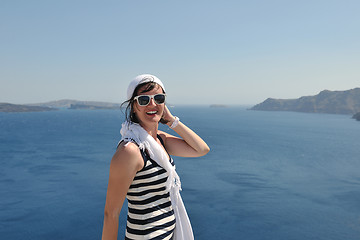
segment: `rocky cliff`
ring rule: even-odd
[[[354,114],[360,112],[360,88],[356,88],[351,90],[341,91],[333,91],[325,90],[314,96],[307,96],[301,97],[297,99],[280,99],[268,98],[263,102],[252,107],[250,110],[277,111],[293,111],[300,112],[319,113],[342,114]]]
[[[358,121],[360,121],[360,112],[356,113],[354,116],[353,114],[353,118],[357,120]]]

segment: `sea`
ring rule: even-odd
[[[190,218],[196,240],[225,240],[229,239],[266,240],[360,240],[360,123],[347,115],[315,114],[307,113],[252,111],[243,106],[230,106],[226,108],[211,108],[207,106],[176,106],[171,108],[171,112],[203,138],[212,149],[207,155],[199,158],[186,158],[174,157],[177,169],[182,181],[182,196]],[[120,138],[119,132],[124,116],[120,110],[60,110],[48,112],[18,113],[0,113],[0,239],[19,240],[83,240],[101,239],[102,228],[110,162]],[[119,239],[123,239],[126,225],[126,202],[120,214]],[[162,130],[175,134],[172,129],[161,125]]]

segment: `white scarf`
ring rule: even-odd
[[[171,165],[168,154],[164,150],[153,137],[149,135],[147,131],[138,124],[125,121],[122,125],[120,132],[122,136],[122,140],[129,140],[131,139],[136,142],[141,150],[145,150],[146,149],[148,153],[153,160],[167,171],[168,177],[166,184],[166,188],[170,193],[170,197],[176,220],[176,226],[174,231],[173,240],[193,240],[194,238],[192,228],[184,205],[179,191],[181,190],[181,184],[180,179],[178,175],[175,170],[175,167]]]

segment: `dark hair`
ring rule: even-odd
[[[146,88],[140,93],[145,93],[150,91],[154,89],[157,85],[158,86],[162,89],[163,93],[165,93],[161,86],[156,83],[152,81],[144,83],[138,85],[134,90],[132,97],[128,100],[123,102],[120,107],[122,108],[124,104],[125,105],[126,105],[125,113],[125,117],[126,121],[137,123],[139,123],[139,121],[136,115],[133,110],[134,103],[134,99],[137,95],[138,90],[142,87],[146,85],[147,85]]]

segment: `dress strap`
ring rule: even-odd
[[[161,138],[159,134],[157,134],[157,138],[158,138],[165,149],[166,151],[165,145],[162,138]]]

